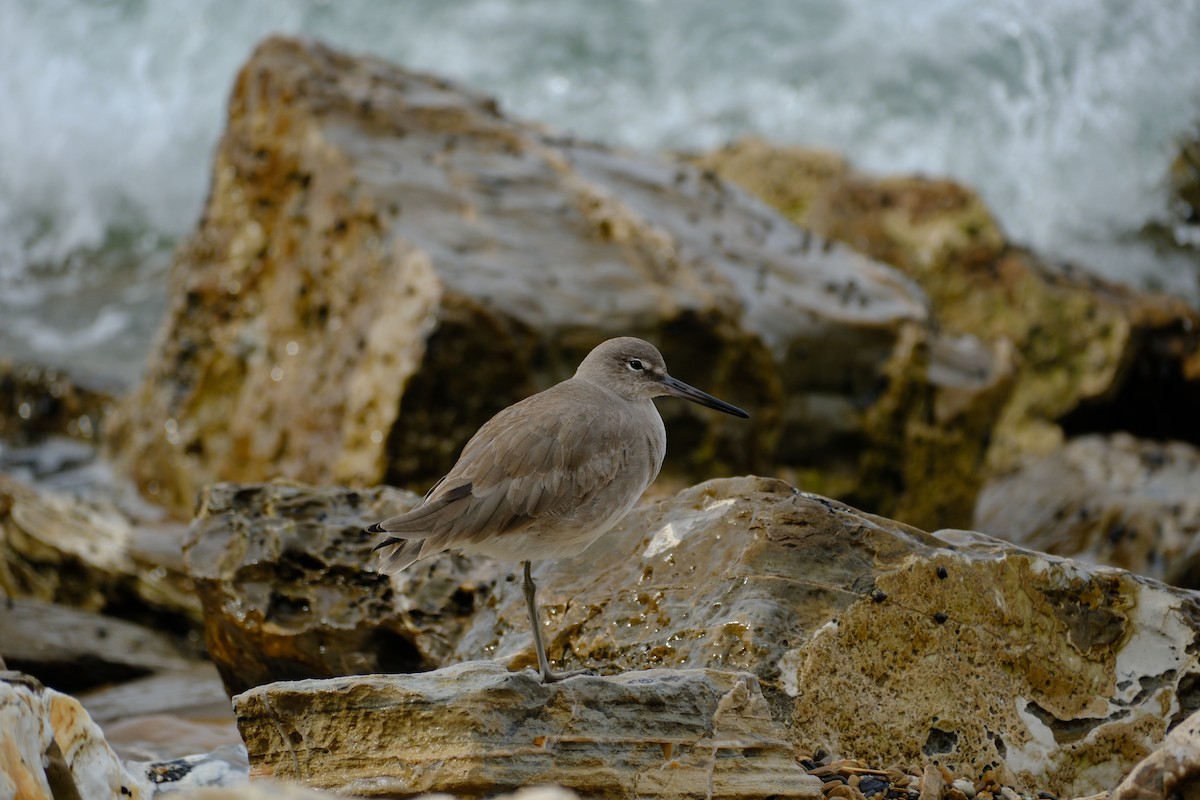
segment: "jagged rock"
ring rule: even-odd
[[[369,490],[311,489],[277,483],[253,488],[221,483],[204,491],[185,551],[185,564],[204,609],[207,650],[231,695],[270,681],[376,672],[416,672],[447,663],[453,643],[477,606],[488,602],[487,594],[500,565],[450,557],[403,572],[394,582],[370,569],[376,537],[363,533],[364,524],[408,510],[419,498],[411,493],[385,488]]]
[[[1180,298],[1146,294],[1091,277],[1076,269],[1052,266],[1009,242],[977,194],[952,182],[913,177],[870,177],[826,153],[745,140],[696,159],[697,163],[755,193],[816,234],[841,241],[914,277],[929,296],[933,314],[944,331],[1013,342],[1021,358],[1012,394],[994,433],[988,459],[992,469],[1008,469],[1024,454],[1046,454],[1059,447],[1066,433],[1125,430],[1141,436],[1180,439],[1200,444],[1200,418],[1191,411],[1200,405],[1200,314]]]
[[[885,765],[938,761],[961,775],[977,775],[992,767],[1003,784],[1073,796],[1110,788],[1199,702],[1200,668],[1191,646],[1200,607],[1196,596],[1120,570],[1091,566],[1026,550],[979,534],[951,531],[931,535],[762,477],[710,481],[638,510],[579,557],[535,565],[548,654],[558,667],[587,667],[607,675],[652,668],[737,670],[756,674],[770,709],[796,747]],[[369,543],[356,540],[358,524],[381,516],[372,496],[274,487],[222,487],[220,496],[244,498],[244,508],[214,501],[212,519],[201,518],[192,548],[211,548],[205,560],[244,578],[224,584],[222,619],[250,675],[271,674],[272,652],[286,653],[278,670],[328,675],[342,664],[369,666],[382,660],[370,628],[356,641],[343,635],[373,617],[392,634],[393,651],[421,654],[417,670],[489,657],[515,670],[535,665],[517,564],[485,564],[445,554],[399,574],[392,596],[370,568]],[[262,634],[279,632],[318,642],[323,626],[337,646],[302,664],[290,655],[298,646]],[[265,613],[270,586],[282,577],[286,627]],[[326,600],[308,585],[337,587],[337,601]],[[294,568],[306,546],[314,553],[306,572]]]
[[[1109,796],[1109,800],[1162,800],[1166,798],[1193,798],[1200,795],[1200,712],[1193,714],[1181,723],[1165,738],[1160,747],[1135,767]]]
[[[347,57],[318,45],[275,38],[262,44],[237,78],[203,219],[172,265],[170,306],[144,381],[109,420],[113,453],[146,493],[180,513],[190,510],[199,487],[218,481],[256,482],[279,476],[315,484],[424,484],[443,475],[470,434],[500,408],[568,376],[591,346],[613,335],[639,335],[659,343],[675,374],[753,410],[752,423],[736,425],[690,408],[664,406],[670,442],[668,468],[709,475],[781,464],[860,491],[864,502],[891,510],[910,492],[929,501],[909,502],[925,522],[966,524],[975,493],[980,431],[990,428],[1012,365],[1003,351],[961,346],[946,364],[926,319],[925,298],[908,279],[836,243],[819,241],[762,204],[695,168],[569,140],[503,116],[494,101],[375,59]],[[893,464],[912,450],[920,456],[913,470]]]
[[[497,664],[472,662],[429,673],[406,676],[372,676],[276,683],[251,690],[233,699],[238,723],[250,754],[252,775],[275,777],[370,797],[438,790],[462,797],[483,797],[524,785],[551,783],[563,785],[585,796],[613,798],[768,797],[821,798],[821,780],[807,775],[797,762],[782,725],[773,720],[753,675],[695,669],[633,672],[609,678],[584,677],[545,686],[531,670],[512,674]]]
[[[112,502],[78,497],[70,493],[30,486],[0,472],[0,596],[31,599],[138,621],[170,622],[182,631],[201,618],[200,609],[177,563],[179,546],[186,528],[176,523],[139,523]]]
[[[189,663],[172,639],[156,631],[125,621],[90,612],[19,598],[0,599],[0,648],[9,668],[31,674],[43,683],[63,692],[76,692],[110,682],[118,682],[160,671],[185,668]]]
[[[976,509],[975,527],[982,531],[1045,552],[1116,566],[1187,588],[1200,588],[1200,449],[1180,442],[1164,443],[1139,440],[1124,434],[1108,436],[1085,436],[1069,441],[1061,450],[1042,458],[1032,459],[1016,471],[987,483]]]

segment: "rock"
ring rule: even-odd
[[[430,673],[405,676],[372,676],[276,683],[251,690],[233,699],[239,726],[250,753],[252,776],[270,776],[369,797],[437,790],[462,797],[483,797],[524,785],[554,782],[587,796],[659,798],[708,797],[747,798],[785,797],[820,798],[821,781],[806,774],[796,761],[782,725],[773,720],[753,675],[693,669],[633,672],[611,678],[585,677],[543,686],[532,671],[510,673],[495,663],[470,662]]]
[[[819,236],[830,237],[897,268],[916,280],[928,295],[934,318],[947,334],[969,334],[987,341],[1006,339],[1014,344],[1021,360],[1012,394],[993,436],[987,463],[996,471],[1011,467],[1021,455],[1052,453],[1067,434],[1124,430],[1143,437],[1178,439],[1200,444],[1200,417],[1191,412],[1200,402],[1200,314],[1182,299],[1143,293],[1103,281],[1071,268],[1050,265],[1010,243],[978,195],[953,182],[914,177],[874,177],[864,175],[824,152],[773,146],[759,140],[745,140],[696,159],[696,163],[758,195]]]
[[[35,680],[14,672],[0,673],[0,787],[22,798],[49,800],[53,797],[106,798],[148,797],[152,794],[145,779],[128,771],[107,746],[99,730],[73,698],[43,687]]]
[[[0,793],[26,800],[81,798],[88,800],[145,800],[183,788],[245,782],[245,768],[238,769],[236,755],[231,763],[226,753],[202,754],[167,762],[143,763],[123,763],[108,745],[102,733],[76,699],[42,686],[37,680],[20,672],[0,672]]]
[[[43,683],[61,691],[71,693],[160,671],[185,668],[189,663],[172,639],[151,629],[121,620],[90,612],[19,598],[0,599],[0,645],[9,668],[32,674]]]
[[[976,509],[975,528],[1035,550],[1115,566],[1189,588],[1200,588],[1200,449],[1181,442],[1162,443],[1136,439],[1123,433],[1109,436],[1082,436],[1068,442],[1062,449],[1046,457],[1029,459],[1020,469],[987,483]]]
[[[702,410],[664,405],[670,441],[669,470],[708,475],[783,465],[847,490],[881,510],[911,507],[928,524],[966,524],[975,494],[979,441],[1009,388],[1010,358],[986,346],[956,348],[959,364],[940,364],[922,293],[898,272],[797,228],[766,206],[696,168],[570,140],[504,117],[490,99],[371,58],[350,58],[318,45],[275,38],[262,43],[236,80],[203,220],[173,262],[168,312],[142,384],[109,418],[111,453],[149,496],[184,515],[202,486],[218,481],[257,482],[278,476],[317,485],[428,484],[446,471],[468,437],[500,408],[568,376],[591,346],[613,335],[640,335],[660,344],[675,374],[753,410],[751,424],[732,424]],[[918,454],[914,469],[891,465],[912,450]]]
[[[1052,557],[974,533],[944,530],[935,536],[763,478],[713,480],[636,511],[579,557],[535,565],[548,654],[557,667],[586,667],[608,675],[655,668],[740,670],[756,675],[769,708],[796,749],[886,764],[937,762],[968,778],[993,768],[998,781],[1025,791],[1048,789],[1065,798],[1110,788],[1161,741],[1168,728],[1200,704],[1200,666],[1189,648],[1200,606],[1196,596],[1126,572]],[[303,671],[325,676],[341,663],[364,668],[381,660],[368,618],[394,633],[395,651],[420,654],[405,669],[427,669],[488,657],[517,670],[535,665],[517,565],[474,562],[445,554],[398,575],[393,596],[372,569],[367,543],[353,539],[361,519],[379,518],[378,495],[272,487],[222,487],[208,517],[201,517],[188,559],[205,547],[205,563],[220,564],[236,580],[225,583],[221,626],[229,627],[229,663],[240,655],[249,677]],[[337,653],[274,638],[276,632],[318,642],[323,627]],[[283,580],[276,618],[266,618],[271,585]],[[337,586],[337,600],[323,600],[310,586]],[[295,569],[303,551],[312,553],[307,571]],[[345,633],[366,626],[357,642]]]
[[[415,672],[447,663],[453,643],[477,606],[488,603],[487,593],[500,566],[481,560],[479,569],[466,559],[450,557],[404,571],[393,581],[370,569],[376,537],[363,532],[364,525],[409,509],[418,498],[410,493],[385,488],[372,490],[306,489],[281,482],[253,488],[221,483],[204,491],[185,553],[185,563],[205,612],[206,647],[230,694],[277,680],[378,672]]]
[[[53,367],[14,363],[0,359],[0,441],[13,445],[28,445],[56,436],[94,442],[99,440],[101,421],[121,387],[98,379],[77,377]]]
[[[97,498],[85,499],[66,492],[31,486],[0,473],[0,596],[26,598],[173,628],[182,633],[200,618],[200,610],[178,564],[178,550],[185,528],[177,524],[147,523],[135,520],[114,502]]]
[[[101,727],[108,742],[122,759],[150,762],[162,762],[230,746],[241,749],[242,772],[248,769],[242,744],[228,698],[218,672],[210,662],[200,662],[184,669],[167,671],[80,694],[78,699],[94,721]]]
[[[1135,767],[1109,796],[1109,800],[1160,800],[1164,798],[1193,798],[1200,794],[1200,711],[1193,714],[1172,730],[1157,749]]]
[[[303,787],[280,781],[259,779],[251,783],[223,788],[209,788],[185,791],[173,796],[173,800],[326,800],[343,795]],[[496,796],[493,800],[577,800],[577,795],[561,787],[547,786],[539,786],[520,789],[515,792]],[[413,800],[452,800],[449,795],[442,794],[420,795]]]

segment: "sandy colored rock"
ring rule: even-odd
[[[817,235],[841,241],[912,276],[928,294],[933,316],[944,331],[1012,342],[1021,358],[1014,389],[993,438],[988,460],[995,470],[1010,467],[1022,453],[1048,454],[1059,446],[1066,432],[1126,430],[1142,436],[1200,442],[1200,425],[1191,410],[1200,404],[1200,314],[1181,299],[1143,293],[1090,277],[1078,269],[1050,265],[1010,242],[977,194],[953,182],[909,176],[866,176],[825,152],[783,147],[750,138],[696,159],[697,163],[763,198]]]
[[[450,466],[465,440],[494,412],[569,375],[594,344],[616,335],[638,335],[659,344],[674,374],[753,411],[751,424],[732,424],[700,409],[663,406],[669,434],[668,470],[705,476],[782,465],[854,490],[875,508],[895,509],[908,492],[951,500],[910,504],[928,524],[966,524],[975,489],[978,431],[988,429],[1008,385],[1009,358],[986,347],[959,349],[960,368],[941,362],[922,293],[904,276],[839,244],[812,236],[753,198],[694,167],[572,140],[506,117],[490,99],[374,59],[349,57],[315,44],[275,38],[262,43],[236,80],[204,217],[173,263],[168,311],[143,382],[111,419],[112,451],[148,496],[184,514],[202,486],[217,481],[257,482],[279,476],[314,484],[430,484]],[[918,468],[884,468],[910,445],[922,449]],[[939,401],[944,373],[951,402]]]
[[[959,775],[976,776],[991,768],[1003,784],[1070,797],[1110,788],[1195,706],[1200,666],[1189,648],[1200,605],[1194,595],[1127,572],[1052,557],[979,534],[944,530],[936,536],[803,492],[777,479],[743,478],[710,481],[636,511],[578,558],[535,564],[548,655],[556,668],[586,667],[608,676],[654,668],[735,670],[756,674],[771,713],[800,752],[824,751],[878,765],[941,763]],[[422,669],[488,658],[517,670],[535,665],[517,564],[484,564],[445,554],[400,573],[391,598],[372,577],[341,580],[338,604],[290,603],[288,631],[315,638],[325,626],[343,649],[306,669],[323,670],[380,659],[370,634],[355,640],[337,632],[366,624],[360,606],[397,632]],[[324,561],[330,572],[295,573],[278,553],[298,552],[321,518],[331,542],[355,528],[355,515],[375,512],[361,497],[352,511],[326,490],[278,499],[262,488],[244,487],[247,508],[207,523],[213,540],[208,560],[255,579],[227,584],[224,604],[249,611],[242,619],[224,612],[242,660],[269,675],[275,651],[286,669],[294,666],[287,641],[259,637],[274,624],[260,616],[266,587],[291,573],[294,587],[332,583],[332,576],[350,576],[352,556]],[[242,517],[257,507],[263,518],[252,527]],[[402,627],[405,612],[422,628]],[[259,529],[302,534],[260,536]],[[371,569],[363,542],[361,569]]]
[[[656,670],[609,677],[583,677],[544,686],[532,671],[511,673],[495,663],[469,662],[434,672],[407,676],[370,676],[270,684],[237,696],[233,703],[251,759],[252,775],[287,779],[364,796],[387,796],[437,790],[461,797],[483,797],[520,786],[548,783],[566,786],[584,796],[609,798],[770,797],[820,798],[820,784],[799,766],[781,725],[773,720],[753,675],[700,670]]]
[[[1165,443],[1139,440],[1123,433],[1109,436],[1083,436],[1069,441],[1062,449],[1046,457],[1031,459],[1020,468],[987,484],[976,509],[975,528],[999,537],[1044,552],[1120,567],[1187,588],[1200,588],[1200,449],[1181,442]]]
[[[1200,795],[1200,712],[1196,712],[1174,728],[1162,743],[1160,747],[1134,768],[1109,796],[1110,800],[1159,800],[1163,798],[1193,798]]]

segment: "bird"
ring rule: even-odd
[[[572,377],[501,410],[473,435],[448,473],[434,484],[419,504],[408,512],[368,526],[366,533],[387,535],[374,549],[381,552],[379,573],[397,573],[419,560],[451,549],[524,564],[523,588],[542,683],[552,683],[589,671],[552,672],[543,646],[531,561],[576,556],[618,523],[631,510],[660,471],[666,452],[666,428],[652,398],[671,395],[744,419],[748,413],[671,376],[657,347],[639,338],[620,337],[602,342],[587,354]]]

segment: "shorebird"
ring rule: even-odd
[[[663,355],[651,344],[638,338],[620,337],[599,344],[582,361],[573,377],[504,409],[482,426],[465,446],[453,468],[431,488],[419,505],[406,513],[367,527],[367,532],[389,534],[375,549],[382,551],[381,573],[398,573],[416,561],[449,549],[523,562],[525,596],[541,678],[548,683],[587,672],[583,670],[552,673],[542,639],[531,560],[575,556],[618,523],[628,513],[659,473],[665,455],[666,437],[663,420],[651,399],[665,395],[678,397],[745,419],[748,413],[668,375]]]

